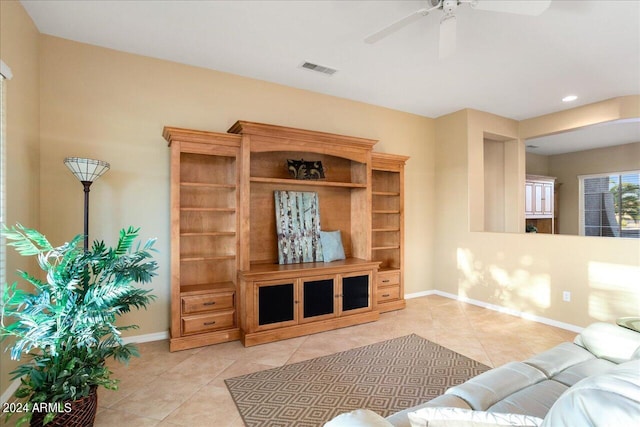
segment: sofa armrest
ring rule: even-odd
[[[640,333],[609,323],[598,322],[590,325],[586,328],[575,338],[574,343],[586,349],[597,357],[605,359],[619,364],[640,357]]]
[[[579,382],[565,392],[551,408],[544,420],[542,427],[567,427],[582,426],[586,427],[611,425],[620,426],[636,426],[640,417],[640,360],[634,360],[619,365],[604,374],[591,376]]]

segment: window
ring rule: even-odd
[[[2,61],[0,64],[0,224],[6,224],[6,194],[5,190],[6,180],[6,149],[5,145],[6,135],[6,119],[5,102],[6,98],[5,87],[5,75],[11,73],[4,70],[8,68]],[[6,280],[6,247],[4,238],[0,236],[0,286],[3,286]]]
[[[640,171],[631,171],[594,175],[580,176],[580,222],[581,234],[588,236],[599,236],[633,238],[640,238]]]

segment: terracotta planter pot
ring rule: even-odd
[[[58,412],[54,419],[45,426],[50,427],[92,427],[94,423],[97,410],[97,386],[93,386],[88,396],[72,401],[59,402],[54,410]],[[30,424],[33,427],[39,427],[43,426],[43,420],[47,413],[47,406],[41,405],[38,411],[34,411]]]

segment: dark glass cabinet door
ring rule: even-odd
[[[295,287],[293,282],[291,283],[284,283],[267,285],[263,284],[259,285],[258,290],[258,325],[261,326],[291,321],[295,321]]]
[[[362,275],[356,275],[342,278],[342,312],[361,309],[366,309],[369,307],[370,295],[370,275],[366,274]]]
[[[303,281],[303,308],[302,319],[314,318],[311,320],[317,320],[319,316],[332,317],[335,312],[335,289],[334,278],[324,278],[316,280]]]

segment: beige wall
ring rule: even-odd
[[[640,304],[640,291],[637,287],[637,279],[640,275],[640,245],[634,239],[608,239],[587,237],[516,233],[472,232],[476,216],[482,215],[481,204],[484,185],[481,178],[483,133],[508,136],[512,131],[513,121],[471,110],[464,110],[436,119],[436,205],[435,264],[434,281],[436,289],[459,296],[572,325],[585,326],[594,321],[611,321],[620,316],[638,315]],[[520,143],[517,164],[523,180],[525,171],[524,145]],[[554,117],[550,122],[558,129],[571,127]],[[581,123],[592,119],[566,113],[572,120]],[[571,291],[572,302],[562,302],[562,291]],[[629,109],[618,109],[609,120],[620,118],[620,112]],[[538,130],[549,129],[539,123]],[[583,111],[601,111],[587,108]]]
[[[19,222],[26,226],[39,228],[39,172],[39,35],[30,18],[18,2],[2,0],[0,4],[0,58],[12,69],[13,79],[6,82],[7,86],[7,135],[6,159],[7,197],[7,224]],[[19,269],[32,271],[37,267],[36,263],[18,255],[13,249],[9,248],[7,252],[7,281],[12,282],[18,280],[15,272]],[[4,351],[6,341],[0,349],[0,395],[4,392],[10,383],[9,374],[18,364],[9,360],[9,353]]]
[[[152,286],[159,298],[149,309],[132,315],[141,328],[134,334],[144,334],[166,331],[169,323],[169,150],[161,136],[164,125],[224,132],[238,119],[379,139],[374,150],[411,156],[406,167],[406,242],[406,291],[410,293],[431,289],[434,179],[433,167],[434,123],[432,119],[232,75],[114,51],[42,35],[41,78],[41,167],[42,175],[41,208],[42,226],[57,242],[82,231],[82,187],[62,163],[64,156],[87,156],[109,161],[112,169],[91,186],[90,236],[112,242],[120,228],[130,225],[141,226],[143,237],[157,237],[159,273]]]
[[[579,185],[578,176],[591,174],[640,170],[640,142],[634,143],[557,155],[549,156],[549,174],[558,178],[556,182],[561,184],[559,191],[559,234],[579,234],[579,219],[578,214],[579,196]]]
[[[505,176],[504,172],[505,162],[505,151],[503,142],[486,139],[484,141],[484,187],[489,190],[484,192],[484,231],[505,232]]]
[[[549,176],[549,156],[532,153],[526,153],[526,174],[533,175],[538,175]]]

